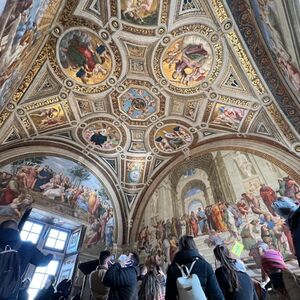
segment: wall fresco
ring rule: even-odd
[[[94,245],[106,247],[113,247],[115,225],[114,209],[110,198],[103,184],[89,171],[84,167],[72,161],[60,157],[44,156],[35,156],[37,157],[24,158],[0,167],[0,220],[3,221],[9,219],[19,220],[26,208],[30,207],[33,202],[48,211],[52,211],[71,216],[89,223],[85,241],[85,247],[91,247]]]
[[[27,0],[23,1],[13,0],[4,0],[0,2],[0,99],[14,86],[20,81],[20,73],[24,73],[31,62],[36,51],[40,46],[44,38],[48,28],[51,24],[55,16],[55,14],[62,0]],[[0,101],[0,107],[4,104]]]
[[[243,256],[251,256],[258,243],[265,243],[268,247],[280,250],[285,257],[289,256],[294,248],[289,230],[282,219],[274,212],[271,205],[278,196],[287,196],[299,202],[300,196],[300,188],[291,177],[274,164],[250,153],[235,151],[219,151],[212,153],[207,163],[202,162],[197,165],[194,160],[193,166],[183,164],[174,169],[167,178],[162,181],[150,199],[145,209],[137,240],[137,248],[148,255],[157,254],[158,248],[165,263],[170,263],[177,250],[177,244],[179,237],[185,234],[195,236],[206,236],[205,241],[208,247],[213,247],[218,243],[226,244],[231,248],[236,240],[244,245]],[[259,183],[249,187],[249,180]],[[173,179],[180,173],[177,182]]]

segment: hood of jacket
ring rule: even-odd
[[[14,246],[19,240],[20,242],[20,236],[18,230],[7,228],[3,229],[0,229],[0,245],[1,247],[5,247],[7,245]]]
[[[179,264],[184,264],[189,263],[195,260],[195,258],[199,258],[202,259],[202,256],[199,254],[198,250],[194,249],[189,249],[191,250],[182,250],[177,252],[174,257],[173,262],[175,262]]]

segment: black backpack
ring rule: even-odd
[[[14,297],[12,296],[17,296],[21,285],[21,263],[18,251],[19,247],[14,250],[8,244],[4,249],[0,248],[0,287],[0,299],[5,298]]]

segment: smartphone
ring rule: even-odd
[[[115,255],[111,255],[111,261],[115,261]]]

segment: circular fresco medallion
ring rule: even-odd
[[[66,33],[60,41],[58,51],[59,61],[66,75],[79,83],[90,85],[98,84],[107,79],[111,72],[112,68],[112,57],[109,50],[103,41],[95,35],[89,31],[76,29]]]
[[[83,132],[83,136],[86,141],[86,142],[90,143],[94,145],[100,150],[106,151],[110,151],[115,149],[120,145],[121,141],[121,133],[118,128],[113,125],[112,124],[107,122],[100,121],[91,124],[85,128]]]
[[[184,148],[188,147],[193,141],[193,135],[189,132],[187,128],[181,125],[175,124],[170,124],[162,127],[158,129],[154,135],[154,143],[157,149],[162,152],[167,153],[173,153],[179,151]]]
[[[162,56],[162,63],[161,61],[163,76],[172,84],[178,87],[193,87],[199,85],[207,76],[212,68],[213,56],[211,47],[208,42],[198,35],[188,35],[177,39],[167,48],[166,48]]]

